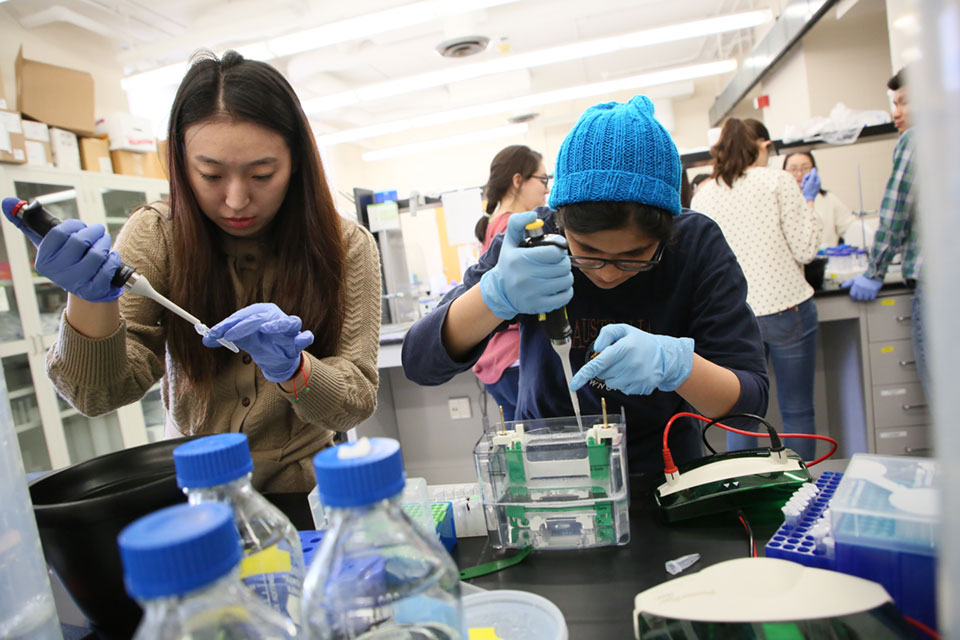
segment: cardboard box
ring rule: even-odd
[[[92,135],[94,131],[94,82],[92,74],[76,70],[44,63],[24,58],[21,46],[15,63],[17,94],[17,109],[23,115],[39,121],[83,135]]]
[[[104,116],[96,121],[96,136],[106,135],[109,139],[110,150],[124,150],[146,152],[156,151],[157,147],[150,120],[135,117],[128,113],[112,113]]]
[[[81,166],[78,141],[76,134],[63,129],[51,127],[49,130],[51,149],[55,166],[60,169],[72,170],[77,171],[81,170]]]
[[[145,153],[123,150],[110,151],[110,155],[114,172],[119,174],[164,179],[166,179],[156,152],[149,152]]]
[[[113,173],[113,168],[109,150],[109,144],[105,138],[98,138],[82,137],[78,140],[81,168],[86,171],[105,173]]]
[[[27,165],[50,167],[54,166],[48,126],[44,123],[27,120],[22,120],[21,123],[25,140],[24,144],[26,156]]]
[[[0,163],[23,164],[27,161],[20,113],[0,110]]]
[[[167,156],[167,140],[157,140],[157,150],[158,156],[162,170],[167,178],[169,177],[169,172],[167,164],[168,159]]]

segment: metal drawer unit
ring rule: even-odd
[[[873,415],[874,437],[873,442],[876,453],[898,455],[933,455],[929,411],[918,376],[911,337],[911,316],[912,294],[897,291],[894,295],[883,295],[865,308],[868,343],[865,350],[869,365]]]

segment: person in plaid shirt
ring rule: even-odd
[[[894,123],[901,135],[893,155],[893,168],[887,183],[881,207],[879,225],[876,233],[867,271],[863,275],[842,284],[842,288],[849,288],[851,298],[858,301],[870,301],[876,298],[889,265],[896,254],[901,253],[903,277],[908,286],[915,289],[912,305],[912,324],[914,348],[919,376],[926,392],[926,376],[921,317],[921,287],[919,283],[922,262],[916,225],[915,149],[908,97],[906,91],[906,71],[902,69],[886,83],[893,93]]]

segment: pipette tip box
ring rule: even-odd
[[[629,543],[628,485],[625,426],[616,422],[604,423],[602,416],[583,416],[582,431],[575,417],[566,417],[484,424],[484,431],[474,450],[489,541],[496,548],[576,549],[621,545]]]

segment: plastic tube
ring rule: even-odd
[[[672,575],[676,575],[697,562],[700,558],[700,553],[694,553],[679,557],[673,560],[669,560],[665,564],[666,571]]]

